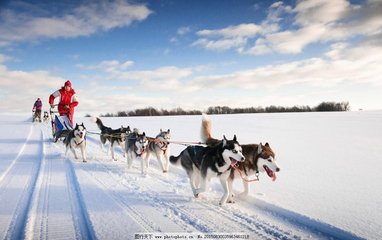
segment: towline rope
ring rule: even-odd
[[[149,141],[154,142],[161,142],[177,144],[182,145],[188,146],[189,145],[207,145],[204,143],[200,142],[196,142],[178,141],[165,141],[155,138],[151,137],[147,137]],[[87,131],[88,134],[92,134],[96,135],[112,137],[119,138],[121,137],[121,134],[103,134],[95,132]],[[133,139],[135,138],[130,138]]]
[[[232,167],[239,172],[240,176],[240,177],[244,180],[242,181],[249,182],[259,181],[259,173],[257,170],[255,174],[256,178],[257,179],[250,179],[250,180],[244,177],[242,171],[238,168],[236,164],[231,164]]]

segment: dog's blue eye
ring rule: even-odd
[[[237,150],[232,150],[232,152],[236,154],[237,152]]]
[[[272,162],[272,160],[270,159],[268,159],[268,162]]]

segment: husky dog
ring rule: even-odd
[[[155,139],[150,139],[147,151],[146,158],[147,165],[148,165],[150,158],[151,154],[154,154],[156,157],[163,172],[165,173],[168,171],[169,165],[169,155],[170,149],[169,142],[171,138],[170,130],[164,131],[160,128],[160,133],[157,135]],[[162,160],[164,160],[164,165],[162,161]]]
[[[231,169],[231,173],[228,182],[231,188],[233,182],[235,178],[241,178],[239,170],[241,171],[243,175],[250,176],[256,175],[260,172],[266,172],[269,177],[274,181],[276,180],[276,172],[281,171],[275,160],[275,155],[268,142],[262,146],[262,142],[258,144],[245,144],[241,145],[245,159],[245,161],[237,163],[237,169]],[[202,142],[206,143],[209,146],[213,146],[219,144],[220,140],[214,139],[211,134],[211,121],[207,115],[203,114],[201,129],[201,136]],[[248,195],[249,187],[248,181],[242,179],[244,187],[244,192],[239,195],[245,196]],[[228,202],[233,202],[232,195],[229,196]]]
[[[44,111],[43,120],[44,122],[48,122],[50,119],[49,115],[47,111]]]
[[[111,151],[112,159],[116,161],[117,159],[115,158],[114,149],[115,145],[119,145],[121,148],[124,154],[124,156],[126,156],[125,145],[126,139],[131,132],[129,125],[127,128],[126,128],[122,126],[118,129],[113,129],[109,127],[104,126],[102,122],[99,118],[94,117],[90,119],[92,122],[96,123],[99,128],[101,132],[100,138],[101,144],[100,143],[101,148],[107,143],[105,142],[110,142],[110,148],[109,148]]]
[[[132,163],[137,157],[141,158],[141,171],[142,175],[147,173],[148,164],[146,154],[147,154],[148,140],[144,132],[140,134],[138,129],[134,129],[133,133],[129,135],[125,144],[126,149],[125,149],[127,160],[128,168],[131,168]]]
[[[213,177],[219,177],[221,183],[224,190],[224,194],[219,203],[220,205],[224,205],[231,194],[231,190],[227,181],[230,175],[232,166],[238,162],[243,162],[244,158],[240,144],[236,141],[236,134],[232,140],[227,140],[224,136],[224,139],[214,146],[189,146],[184,150],[177,157],[173,156],[169,157],[172,164],[180,164],[185,169],[190,180],[192,190],[195,197],[198,197],[199,193],[206,191],[207,180]],[[201,183],[199,187],[199,183]]]
[[[76,159],[78,159],[78,157],[75,150],[78,147],[81,151],[83,162],[87,162],[86,157],[86,129],[83,123],[79,125],[77,123],[75,127],[73,130],[70,130],[67,136],[64,140],[64,144],[66,145],[66,151],[65,155],[67,155],[68,150],[70,149],[73,153]]]

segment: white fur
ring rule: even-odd
[[[141,172],[143,175],[147,173],[148,165],[147,156],[147,151],[148,141],[143,142],[137,141],[136,140],[134,144],[136,148],[136,149],[126,147],[126,154],[128,166],[129,170],[130,169],[132,165],[132,163],[135,159],[139,159],[140,157],[141,163]],[[134,130],[136,129],[133,130],[137,132],[139,131]],[[127,142],[126,140],[126,146],[127,144],[128,140]]]
[[[171,139],[170,130],[166,131],[162,131],[162,129],[160,129],[160,134],[159,132],[158,136],[154,139],[158,141],[154,143],[154,151],[150,148],[148,148],[148,152],[147,152],[145,161],[147,164],[147,169],[149,166],[149,161],[152,154],[156,156],[158,162],[163,172],[168,172],[169,167],[169,163],[170,145],[168,142]],[[167,145],[165,149],[163,149],[163,145],[167,141]],[[164,134],[164,137],[159,135]]]
[[[210,169],[207,170],[207,175],[205,178],[201,177],[200,170],[199,172],[200,186],[198,189],[194,189],[192,183],[191,185],[193,192],[196,197],[199,193],[205,192],[207,187],[207,182],[210,178],[219,176],[219,179],[224,191],[224,193],[219,203],[220,205],[224,205],[232,194],[232,185],[228,183],[228,179],[231,172],[227,170],[230,168],[232,162],[230,158],[232,158],[239,162],[245,159],[242,153],[242,149],[241,149],[240,145],[236,145],[234,149],[232,150],[225,149],[222,154],[224,160],[226,164],[220,167],[217,164],[215,165],[219,172],[223,173],[218,176],[218,172],[213,171]],[[225,140],[223,140],[223,145],[225,144]]]
[[[86,129],[81,126],[78,127],[80,128],[72,130],[74,131],[74,135],[75,137],[71,139],[70,140],[69,144],[66,145],[66,150],[65,155],[66,157],[69,149],[70,149],[77,160],[78,158],[75,149],[79,148],[80,149],[83,161],[83,162],[87,162],[86,153]]]

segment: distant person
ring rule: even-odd
[[[69,119],[72,126],[74,125],[73,123],[74,109],[78,104],[75,91],[72,87],[71,81],[67,80],[62,88],[56,91],[50,95],[49,99],[49,103],[51,106],[51,108],[54,108],[54,100],[56,97],[60,97],[60,99],[58,105],[58,111],[61,117],[67,115]]]
[[[33,107],[32,111],[36,112],[34,114],[34,121],[39,120],[40,123],[41,121],[41,116],[42,106],[42,102],[40,98],[38,98],[35,102],[33,106]]]

